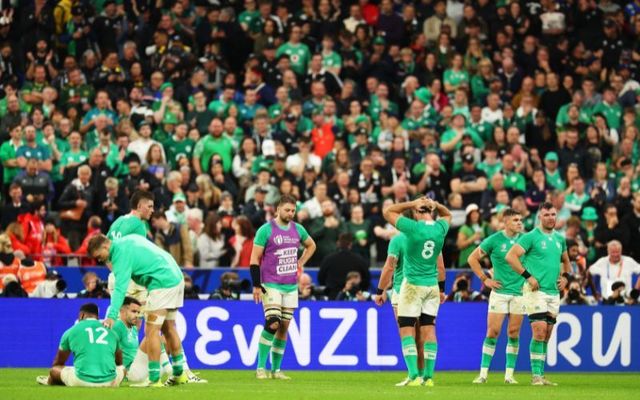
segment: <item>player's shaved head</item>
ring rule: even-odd
[[[83,319],[89,317],[98,317],[99,313],[99,309],[97,304],[93,303],[86,303],[81,306],[79,311],[80,313],[80,319]]]

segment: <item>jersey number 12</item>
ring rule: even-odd
[[[97,339],[98,340],[94,340],[94,333],[92,328],[85,328],[85,331],[87,331],[89,338],[89,342],[92,344],[96,343],[94,344],[108,345],[108,342],[104,340],[108,334],[108,332],[105,328],[101,327],[95,329],[96,332],[100,334]]]
[[[434,241],[429,240],[424,243],[423,249],[421,254],[424,259],[428,259],[432,257],[434,253],[434,249],[435,245]]]

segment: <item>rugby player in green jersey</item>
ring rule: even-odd
[[[99,310],[97,305],[93,303],[85,303],[80,309],[77,323],[67,330],[62,336],[58,350],[48,376],[40,376],[36,379],[38,383],[45,385],[61,385],[75,387],[117,387],[124,378],[125,371],[122,365],[122,353],[119,348],[117,334],[110,329],[106,329],[98,319]],[[64,366],[71,354],[73,354],[73,367]]]
[[[154,209],[154,197],[152,193],[144,191],[137,191],[130,197],[130,202],[131,212],[120,217],[115,220],[110,227],[107,236],[111,241],[131,234],[138,234],[147,238],[147,222],[153,213]]]
[[[560,299],[559,290],[565,287],[571,271],[571,267],[564,237],[554,230],[557,218],[557,211],[551,202],[544,202],[539,209],[539,226],[520,237],[505,257],[512,269],[526,280],[523,290],[524,299],[527,313],[532,327],[532,339],[530,345],[530,355],[533,385],[556,385],[544,377],[544,368],[547,350],[547,345],[559,312]]]
[[[399,232],[389,241],[388,251],[388,255],[382,270],[378,285],[377,294],[375,301],[378,306],[383,305],[387,299],[387,289],[389,288],[391,280],[393,280],[391,291],[391,303],[396,321],[398,316],[397,312],[398,298],[400,293],[400,289],[404,277],[402,265],[404,252],[408,250],[405,248],[406,240],[406,234]],[[424,351],[422,339],[420,333],[420,325],[418,321],[415,326],[416,330],[415,338],[417,350],[417,357],[418,375],[424,378]],[[444,261],[441,253],[437,262],[439,277],[440,281],[445,274]],[[406,386],[410,380],[408,376],[407,378],[395,386]],[[407,217],[413,218],[413,212],[410,210],[404,214]],[[445,299],[446,295],[442,291],[440,295],[441,304]],[[429,213],[424,213],[425,216],[431,217]]]
[[[512,384],[517,384],[513,376],[518,354],[520,328],[526,311],[522,295],[522,287],[524,283],[524,278],[514,272],[504,258],[507,253],[520,237],[523,228],[522,217],[517,211],[507,207],[502,213],[502,220],[504,228],[485,239],[469,256],[467,261],[473,271],[491,291],[487,319],[487,332],[483,343],[480,375],[472,382],[479,384],[486,383],[490,365],[505,317],[508,317],[508,341],[506,351],[505,383]],[[490,259],[493,271],[491,277],[485,274],[481,265],[481,260],[486,257]]]
[[[409,376],[406,386],[434,386],[433,378],[437,349],[435,322],[444,287],[444,272],[437,269],[437,259],[441,252],[451,219],[451,213],[446,207],[426,197],[409,202],[394,204],[384,209],[383,216],[391,224],[406,235],[406,248],[413,251],[406,251],[403,260],[404,277],[401,285],[398,303],[398,323],[400,330],[403,353]],[[424,377],[420,377],[417,364],[417,350],[415,338],[415,324],[420,321],[420,334],[424,344],[425,364]],[[435,221],[427,220],[426,216],[418,216],[432,211],[436,211],[440,217]],[[413,209],[416,220],[404,217],[402,213],[409,209]]]
[[[105,264],[113,271],[115,278],[115,288],[111,296],[111,303],[107,317],[102,324],[107,328],[111,328],[118,316],[131,280],[147,289],[149,293],[146,305],[145,338],[149,359],[149,379],[138,386],[162,386],[160,375],[161,331],[167,342],[167,351],[172,357],[173,375],[167,380],[166,385],[187,383],[188,378],[184,371],[184,355],[180,338],[177,332],[175,322],[178,309],[182,307],[184,294],[184,280],[182,272],[171,255],[140,235],[133,234],[112,241],[100,233],[89,240],[89,252],[90,256]]]

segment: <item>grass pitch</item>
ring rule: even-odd
[[[548,377],[560,385],[556,387],[531,387],[529,375],[524,373],[515,374],[520,385],[503,385],[501,371],[490,374],[488,384],[474,385],[470,383],[475,376],[476,372],[436,372],[435,387],[394,387],[404,376],[402,372],[287,372],[293,379],[289,381],[256,381],[253,371],[200,371],[201,377],[208,379],[209,384],[195,384],[159,389],[126,387],[98,389],[39,386],[35,381],[35,376],[47,373],[45,369],[0,369],[0,399],[7,400],[35,399],[40,400],[72,400],[97,399],[111,400],[163,399],[172,400],[216,399],[222,400],[245,399],[274,400],[302,400],[417,399],[421,398],[453,400],[457,399],[490,400],[513,399],[522,400],[535,399],[552,400],[599,399],[636,399],[640,385],[640,374],[622,373],[564,373],[552,373]]]

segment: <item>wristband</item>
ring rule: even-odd
[[[377,296],[381,296],[384,292],[384,290],[380,288],[377,288],[376,294]]]
[[[565,278],[568,282],[569,281],[573,280],[573,276],[570,274],[566,272],[561,275],[561,276]]]
[[[527,279],[531,277],[531,274],[526,270],[525,270],[520,274],[523,278]]]
[[[441,292],[445,292],[445,282],[447,281],[443,280],[438,282],[439,290]]]
[[[260,269],[259,265],[255,264],[251,264],[253,265],[250,265],[250,272],[252,280],[253,287],[261,287],[261,282]]]
[[[488,279],[490,278],[488,276],[483,274],[480,278],[483,283]]]

